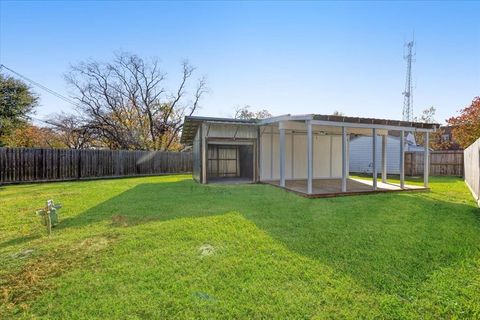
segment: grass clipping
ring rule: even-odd
[[[60,248],[26,263],[19,272],[7,276],[6,282],[2,286],[1,298],[7,311],[22,310],[28,310],[29,307],[27,302],[31,301],[45,290],[52,288],[55,282],[49,280],[59,276],[66,271],[73,269],[82,265],[94,254],[107,248],[116,237],[111,236],[107,237],[95,236],[83,240],[75,245],[65,248]],[[2,314],[2,307],[0,307],[0,319]]]

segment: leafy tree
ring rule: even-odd
[[[443,150],[458,149],[458,146],[457,146],[450,141],[449,140],[445,140],[442,138],[445,132],[446,132],[445,129],[440,127],[435,133],[430,134],[430,148],[434,150]]]
[[[242,119],[246,120],[251,119],[263,119],[268,118],[272,116],[270,112],[268,110],[264,109],[256,111],[252,111],[250,110],[252,107],[248,105],[243,106],[245,107],[238,107],[235,109],[235,113],[234,118],[237,119]]]
[[[466,148],[474,142],[480,137],[480,97],[475,97],[472,102],[471,105],[460,110],[460,116],[452,117],[447,120],[448,124],[452,126],[452,133],[454,138],[462,148]]]
[[[4,75],[0,73],[0,145],[7,135],[9,134],[14,130],[27,125],[30,115],[38,104],[38,98],[24,82],[9,76]]]
[[[332,113],[332,115],[337,116],[345,116],[345,114],[343,112],[336,110]]]
[[[5,146],[10,147],[24,147],[29,148],[33,147],[50,148],[63,148],[67,147],[62,141],[60,136],[56,132],[50,128],[45,127],[41,127],[31,124],[27,124],[23,126],[12,130],[9,134],[4,137],[3,142]]]

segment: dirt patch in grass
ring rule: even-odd
[[[82,241],[77,247],[77,248],[85,251],[86,252],[94,252],[99,251],[105,248],[109,245],[112,240],[111,238],[104,237],[98,236],[100,237],[94,237],[88,238]]]
[[[152,216],[129,216],[121,214],[111,215],[111,226],[114,227],[130,227],[138,225],[147,223],[158,220],[158,217]]]
[[[27,249],[11,254],[10,256],[15,259],[22,259],[27,258],[35,251],[32,249]]]
[[[35,296],[48,287],[43,280],[49,277],[53,277],[60,273],[59,262],[56,262],[55,255],[48,255],[26,264],[20,272],[8,276],[5,284],[3,285],[2,292],[3,303],[6,305],[7,309],[13,309],[18,306],[22,309],[26,309],[27,305],[23,302]]]
[[[125,227],[129,226],[129,220],[127,216],[119,214],[115,215],[114,214],[111,218],[111,225],[115,227]]]
[[[55,278],[68,271],[78,267],[85,263],[86,259],[90,257],[94,253],[104,250],[116,239],[116,236],[95,236],[83,240],[73,245],[66,248],[61,248],[26,263],[20,271],[11,275],[7,275],[5,280],[0,283],[2,288],[0,300],[6,309],[5,311],[13,312],[13,313],[28,309],[29,307],[27,302],[32,300],[46,290],[54,286],[53,282],[48,280]],[[0,319],[2,314],[2,307],[0,307]]]

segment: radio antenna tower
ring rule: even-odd
[[[404,58],[407,62],[407,67],[405,87],[405,91],[402,93],[404,97],[402,120],[410,122],[413,121],[413,96],[412,73],[412,63],[414,60],[415,53],[413,51],[414,44],[414,40],[413,40],[405,44],[406,54],[404,54]]]

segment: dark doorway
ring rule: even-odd
[[[210,144],[208,146],[207,159],[207,182],[252,182],[254,179],[254,172],[253,168],[254,164],[254,152],[253,145],[232,145]]]

